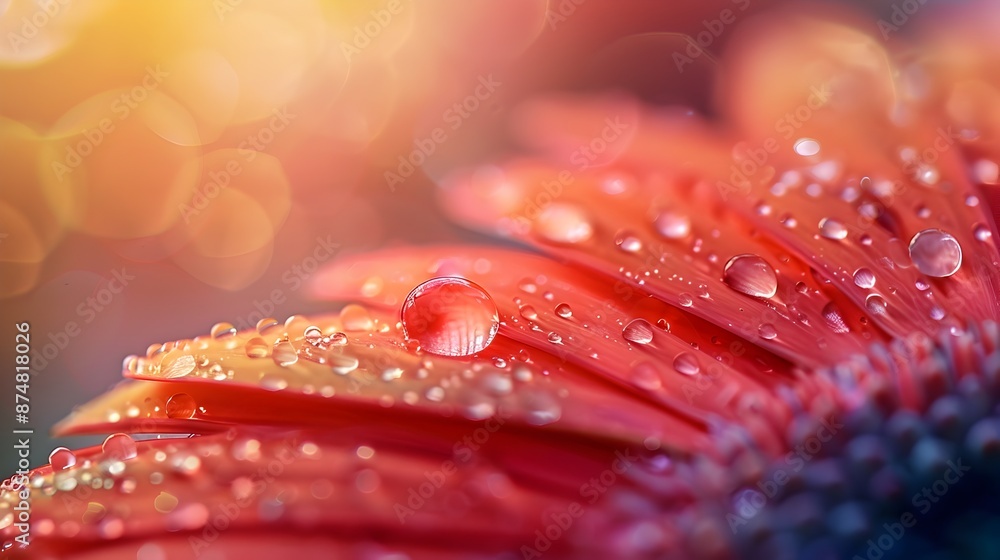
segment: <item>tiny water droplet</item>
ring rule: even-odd
[[[108,436],[102,445],[102,451],[107,455],[117,460],[126,461],[137,457],[137,447],[135,442],[128,434],[122,433],[117,433]]]
[[[593,235],[593,228],[585,212],[578,206],[568,203],[553,202],[546,206],[539,215],[535,223],[536,232],[543,238],[554,243],[574,244],[586,241]]]
[[[927,229],[915,234],[911,240],[908,248],[911,260],[920,272],[928,276],[941,278],[951,276],[959,270],[962,262],[962,249],[958,241],[951,235],[939,229]]]
[[[723,274],[723,280],[728,286],[736,291],[753,297],[770,298],[776,294],[778,285],[775,270],[762,258],[753,254],[743,254],[732,257],[725,266]]]
[[[329,336],[329,342],[330,346],[344,346],[348,344],[348,337],[345,333],[341,332],[335,332]]]
[[[764,323],[759,326],[758,330],[758,334],[764,339],[769,340],[776,338],[778,334],[773,324],[768,323]]]
[[[688,308],[693,306],[693,299],[691,295],[687,293],[681,293],[678,297],[679,304],[683,307]]]
[[[819,223],[820,235],[826,238],[836,240],[841,240],[847,237],[848,232],[845,226],[841,223],[831,218],[824,218]]]
[[[277,340],[273,348],[272,355],[273,361],[280,366],[287,367],[295,364],[298,360],[298,354],[295,348],[289,340]]]
[[[629,231],[620,231],[615,238],[615,245],[621,250],[628,253],[638,253],[642,248],[642,244],[641,240]]]
[[[568,320],[573,314],[571,307],[565,303],[560,303],[555,307],[555,311],[558,316]]]
[[[57,447],[49,454],[49,461],[54,471],[58,471],[73,467],[76,463],[76,455],[66,447]]]
[[[673,362],[674,369],[678,372],[685,375],[695,375],[700,371],[700,367],[696,358],[690,353],[686,352],[682,352],[676,356]]]
[[[554,332],[550,332],[547,336],[548,342],[555,344],[562,344],[562,337],[558,333]]]
[[[858,287],[869,289],[875,286],[876,282],[876,278],[874,274],[870,269],[863,267],[856,269],[853,276],[854,282]]]
[[[413,289],[407,297],[401,310],[401,320],[404,338],[416,340],[424,351],[445,356],[466,356],[480,352],[492,342],[499,328],[499,318],[495,303],[486,291],[475,283],[456,277],[443,277],[426,281]]]
[[[368,331],[372,329],[374,324],[368,310],[362,306],[357,304],[349,304],[340,311],[339,318],[345,331]]]
[[[663,211],[658,214],[654,222],[654,226],[659,234],[668,239],[681,239],[690,235],[691,225],[690,220],[686,216],[670,211]]]
[[[234,335],[238,332],[236,329],[231,323],[221,322],[213,326],[210,331],[211,336],[216,339],[223,339]]]
[[[983,224],[978,224],[974,229],[974,235],[977,240],[984,242],[988,241],[992,236],[992,232],[989,227]]]
[[[167,401],[165,409],[168,418],[177,419],[188,419],[193,417],[197,407],[196,401],[188,393],[176,393],[170,397]]]
[[[311,325],[304,330],[303,335],[304,339],[309,343],[313,345],[317,345],[321,342],[323,337],[322,332],[320,328],[314,325]]]
[[[536,311],[533,307],[529,305],[525,305],[520,308],[520,315],[527,320],[534,321],[538,319],[538,315]]]
[[[262,358],[267,357],[269,350],[269,345],[265,340],[259,337],[253,337],[246,342],[245,347],[245,352],[248,357],[255,358]]]
[[[637,318],[628,323],[624,328],[622,333],[624,338],[631,342],[644,345],[650,343],[653,337],[653,332],[652,325],[646,320],[641,318]]]

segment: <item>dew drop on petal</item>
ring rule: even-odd
[[[311,325],[304,330],[303,335],[304,339],[309,343],[313,345],[319,345],[323,337],[322,332],[320,328],[314,325]]]
[[[555,344],[562,344],[562,337],[558,333],[554,332],[550,332],[547,336],[548,342]]]
[[[662,387],[662,381],[659,372],[655,366],[648,362],[641,362],[632,368],[630,375],[631,380],[636,386],[649,391],[656,391]]]
[[[539,318],[537,312],[534,307],[528,305],[520,307],[520,315],[524,318],[530,321],[535,321]]]
[[[682,352],[676,356],[673,362],[674,369],[678,372],[685,375],[695,375],[700,371],[700,367],[696,358],[690,353],[686,352]]]
[[[630,232],[626,231],[622,231],[617,234],[615,238],[615,243],[618,248],[624,252],[629,253],[636,253],[642,250],[642,243],[640,239]]]
[[[269,351],[269,344],[260,337],[254,337],[245,342],[245,352],[248,357],[255,358],[263,358],[267,356]]]
[[[277,340],[273,348],[272,355],[273,361],[280,366],[287,367],[295,364],[298,360],[298,354],[295,348],[289,340]]]
[[[813,156],[820,152],[820,144],[816,140],[809,138],[802,138],[797,140],[794,146],[794,151],[801,156]]]
[[[560,303],[555,307],[555,311],[558,316],[565,319],[569,319],[573,315],[573,311],[569,305],[565,303]]]
[[[691,225],[689,218],[683,215],[669,211],[663,211],[658,214],[654,222],[654,226],[659,234],[668,239],[681,239],[690,235]]]
[[[841,240],[847,237],[848,232],[845,226],[841,223],[831,218],[824,218],[819,223],[820,235],[826,238],[836,240]]]
[[[63,447],[56,447],[50,454],[49,461],[54,471],[63,470],[72,467],[76,464],[76,457],[74,453],[67,448]]]
[[[359,361],[356,357],[344,354],[335,351],[328,354],[327,361],[328,364],[334,372],[340,375],[345,375],[357,369],[359,365]]]
[[[344,330],[349,331],[367,331],[373,329],[374,323],[367,309],[360,305],[356,304],[349,304],[342,309],[339,315]]]
[[[650,343],[653,337],[653,329],[651,324],[646,320],[641,318],[637,318],[628,323],[623,329],[622,334],[625,339],[631,342],[644,345]]]
[[[878,294],[871,294],[866,298],[865,305],[866,309],[871,313],[875,315],[887,315],[887,303],[884,298]]]
[[[162,355],[160,363],[160,375],[167,379],[172,379],[185,377],[195,369],[196,366],[195,357],[178,349],[174,349]]]
[[[927,229],[915,234],[911,240],[908,248],[911,260],[919,271],[928,276],[941,278],[951,276],[959,270],[962,262],[962,249],[959,243],[952,235],[937,229]]]
[[[282,324],[273,317],[267,317],[259,320],[256,324],[256,330],[258,334],[263,335],[273,330]]]
[[[840,311],[832,302],[828,302],[823,308],[821,312],[831,330],[836,333],[846,333],[850,331]]]
[[[231,323],[221,322],[213,326],[210,331],[211,336],[216,339],[223,339],[234,335],[238,332],[236,329]]]
[[[335,332],[329,336],[329,346],[344,346],[348,344],[348,337],[345,333],[339,332]]]
[[[875,286],[876,282],[876,278],[874,274],[870,269],[863,267],[856,269],[853,276],[854,282],[858,287],[869,289]]]
[[[723,280],[728,286],[736,291],[753,297],[770,298],[776,294],[778,285],[774,269],[761,257],[751,254],[743,254],[732,257],[725,266],[723,274]]]
[[[168,418],[175,419],[188,419],[193,417],[197,407],[196,401],[189,394],[181,392],[173,395],[166,401],[165,411]]]
[[[444,277],[429,280],[419,285],[409,293],[401,310],[401,320],[404,337],[408,340],[416,340],[425,352],[446,356],[468,356],[484,350],[493,340],[499,328],[498,311],[493,300],[485,290],[473,282],[458,277]]]
[[[102,445],[102,451],[109,456],[122,461],[133,459],[137,456],[137,447],[135,442],[128,434],[122,433],[117,433],[108,436]]]
[[[762,338],[767,340],[771,340],[777,337],[777,331],[773,324],[767,323],[762,323],[758,329],[758,333]]]
[[[984,242],[988,241],[992,236],[992,232],[988,226],[982,224],[978,224],[974,229],[974,235],[977,240]]]
[[[593,227],[584,211],[574,204],[555,202],[546,206],[538,216],[535,225],[536,231],[542,238],[555,243],[575,244],[588,240],[593,234]]]

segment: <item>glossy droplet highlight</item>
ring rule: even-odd
[[[167,401],[165,409],[167,417],[173,419],[188,419],[193,417],[197,406],[195,399],[186,393],[176,393],[170,397]]]
[[[340,375],[345,375],[357,369],[359,365],[359,361],[356,357],[342,354],[336,351],[332,351],[327,358],[327,362],[328,364],[334,372]]]
[[[213,326],[210,331],[211,336],[216,339],[223,339],[234,335],[238,332],[236,329],[231,323],[221,322]]]
[[[401,319],[404,336],[409,340],[415,340],[425,352],[446,356],[466,356],[482,351],[492,342],[499,328],[499,318],[495,303],[482,287],[462,278],[446,277],[432,279],[414,288],[407,297],[401,310]]]
[[[633,320],[626,325],[623,330],[623,337],[627,340],[634,343],[644,345],[650,343],[653,337],[653,330],[652,326],[647,320],[639,318]]]
[[[767,323],[762,323],[758,328],[758,333],[761,338],[768,340],[772,340],[776,338],[778,333],[776,329],[773,324]]]
[[[642,248],[642,243],[640,239],[630,232],[626,231],[622,231],[617,234],[615,238],[615,243],[618,248],[624,252],[631,253],[638,253]]]
[[[723,274],[723,281],[731,288],[736,291],[753,297],[770,298],[776,294],[778,285],[775,271],[763,258],[752,254],[744,254],[732,257],[725,266]]]
[[[700,367],[696,358],[690,353],[686,352],[682,352],[675,357],[673,364],[674,369],[678,372],[685,375],[695,375],[700,371]]]
[[[573,314],[571,307],[565,303],[560,303],[555,307],[555,311],[558,316],[562,318],[567,319],[571,318]]]
[[[831,302],[828,302],[823,308],[821,312],[829,328],[834,332],[839,334],[849,332],[849,329],[839,309]]]
[[[682,239],[690,234],[691,226],[690,220],[685,216],[674,212],[664,211],[657,216],[654,222],[654,226],[659,234],[668,239]]]
[[[824,218],[819,223],[820,235],[828,239],[839,240],[846,239],[848,232],[845,226],[840,222],[830,218]]]
[[[555,243],[575,244],[588,240],[593,234],[593,228],[585,212],[576,205],[565,203],[554,202],[546,206],[539,215],[535,224],[536,231],[542,238]]]
[[[287,367],[295,364],[298,360],[298,355],[296,350],[289,340],[277,340],[274,346],[272,354],[273,361],[277,364],[283,367]]]
[[[909,244],[909,254],[912,261],[919,271],[928,276],[941,278],[951,276],[959,270],[962,262],[962,249],[958,241],[951,235],[941,230],[935,229],[926,229],[914,235]]]
[[[120,433],[109,435],[102,445],[102,451],[107,455],[115,459],[123,461],[132,459],[137,456],[137,447],[135,442],[128,434]]]
[[[255,358],[262,358],[267,357],[269,350],[269,346],[266,341],[259,337],[253,337],[245,343],[245,352],[248,357]]]
[[[76,457],[74,453],[65,447],[56,447],[50,454],[49,461],[54,471],[63,470],[72,467],[76,464]]]
[[[802,138],[797,140],[794,146],[794,151],[801,156],[812,156],[818,154],[820,150],[820,143],[811,138]]]
[[[270,317],[266,317],[268,318],[263,318],[256,323],[256,329],[259,334],[263,335],[274,330],[275,328],[280,326],[282,324],[274,318]]]
[[[853,276],[854,282],[858,287],[869,289],[875,286],[876,282],[876,278],[874,274],[869,268],[861,267],[856,270]]]

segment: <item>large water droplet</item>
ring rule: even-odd
[[[665,211],[658,214],[654,222],[654,225],[659,234],[668,239],[682,239],[690,234],[691,226],[690,220],[686,216],[670,211]]]
[[[874,274],[869,268],[861,267],[856,270],[853,276],[854,281],[857,286],[862,288],[869,289],[873,287],[876,283],[876,278]]]
[[[245,343],[245,352],[248,357],[255,358],[263,358],[267,356],[269,351],[269,344],[260,337],[253,337]]]
[[[186,393],[176,393],[168,399],[165,407],[168,418],[177,419],[188,419],[193,417],[197,407],[195,399]]]
[[[753,297],[770,298],[776,294],[778,285],[775,271],[763,258],[752,254],[743,254],[732,257],[725,266],[723,280],[728,286],[737,291]]]
[[[235,335],[237,333],[237,329],[232,324],[224,322],[220,322],[213,326],[210,331],[211,336],[216,339],[220,339]]]
[[[947,277],[956,273],[960,268],[962,261],[962,249],[959,243],[952,235],[937,229],[926,229],[914,235],[909,244],[909,252],[911,260],[920,272],[930,277]]]
[[[525,305],[520,308],[520,315],[524,318],[530,321],[535,321],[539,318],[537,312],[534,307],[529,305]]]
[[[798,155],[805,156],[813,156],[820,152],[820,143],[811,138],[802,138],[797,140],[794,146],[794,150]]]
[[[499,328],[499,319],[495,303],[483,288],[465,279],[453,277],[431,279],[414,288],[406,298],[401,311],[403,334],[409,340],[416,340],[424,351],[444,356],[466,356],[480,352],[492,342]]]
[[[124,461],[132,459],[137,456],[137,447],[135,442],[128,434],[122,433],[118,433],[108,436],[102,445],[102,450],[105,454],[114,459]]]
[[[184,377],[191,373],[196,368],[195,357],[178,349],[175,349],[163,354],[160,363],[160,375],[167,379],[172,379]]]
[[[700,367],[696,358],[691,353],[683,352],[676,356],[673,362],[673,366],[676,371],[682,374],[689,375],[695,375],[700,371]]]
[[[824,218],[819,223],[820,235],[828,239],[841,240],[847,237],[848,232],[845,226],[838,221],[831,218]]]
[[[555,311],[558,316],[565,319],[569,319],[573,315],[573,311],[569,305],[565,303],[560,303],[555,307]]]
[[[56,447],[50,454],[49,461],[54,471],[58,471],[73,467],[76,463],[76,457],[74,453],[65,447]]]
[[[593,228],[587,216],[583,210],[574,204],[555,202],[546,206],[539,215],[536,221],[535,226],[537,233],[546,240],[557,243],[575,244],[588,240],[593,234]]]
[[[653,335],[653,329],[651,324],[646,320],[641,318],[637,318],[628,323],[624,328],[622,333],[624,338],[629,341],[638,344],[647,344],[652,341]]]
[[[367,331],[372,329],[374,324],[368,310],[360,305],[354,304],[349,304],[342,309],[339,316],[345,331]]]
[[[298,354],[294,346],[287,340],[278,340],[275,344],[272,353],[272,357],[275,363],[283,367],[287,367],[295,364],[298,360]]]
[[[865,306],[870,313],[877,315],[887,315],[887,303],[884,298],[878,294],[871,294],[866,297]]]
[[[821,312],[830,328],[836,333],[845,333],[850,331],[840,311],[833,302],[828,302],[823,308]]]

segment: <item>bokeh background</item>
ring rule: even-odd
[[[50,439],[46,434],[55,422],[120,380],[122,359],[156,343],[203,334],[221,320],[246,329],[262,317],[321,312],[330,306],[310,301],[304,286],[317,267],[354,253],[380,247],[479,239],[445,221],[434,201],[435,186],[450,170],[520,149],[509,124],[520,103],[545,92],[621,92],[658,105],[684,105],[711,115],[711,90],[719,56],[740,27],[770,12],[780,0],[717,0],[706,2],[579,0],[284,0],[280,2],[249,0],[0,0],[0,298],[3,364],[13,364],[15,322],[30,321],[34,366],[31,384],[32,465],[43,464],[55,445],[75,447],[99,443],[103,438]],[[718,29],[705,51],[680,73],[674,57],[726,7],[735,10],[737,20]],[[15,470],[7,441],[13,424],[13,375],[4,375],[0,390],[2,401],[0,471]],[[893,10],[893,1],[852,2],[872,28]]]

